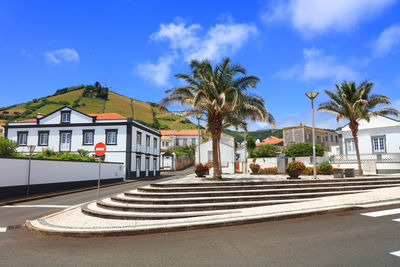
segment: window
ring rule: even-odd
[[[346,142],[346,150],[349,154],[349,152],[351,153],[355,152],[355,147],[353,139],[347,139]]]
[[[212,162],[213,160],[213,151],[208,151],[208,162]]]
[[[187,144],[187,139],[185,137],[183,140],[183,145],[186,146]]]
[[[83,130],[83,139],[82,144],[85,145],[93,145],[94,143],[94,130]]]
[[[373,138],[372,136],[372,141],[373,151],[374,153],[381,152],[379,153],[385,152],[385,136],[374,136]]]
[[[196,143],[196,139],[194,138],[192,138],[192,145],[195,145]]]
[[[331,142],[333,142],[333,135],[329,136],[331,137]]]
[[[335,136],[335,142],[338,143],[338,136]]]
[[[39,131],[38,134],[38,146],[48,146],[49,135],[49,131]]]
[[[148,135],[146,135],[146,147],[150,147],[150,136]]]
[[[179,139],[176,139],[176,146],[179,146]]]
[[[70,123],[71,112],[69,111],[62,111],[61,114],[61,123]]]
[[[136,143],[140,145],[141,143],[142,136],[141,132],[137,132],[137,134]]]
[[[165,142],[165,146],[168,147],[169,146],[169,142]]]
[[[25,132],[17,132],[18,140],[18,145],[21,146],[25,146],[27,145],[27,141],[28,133],[27,131]]]
[[[321,143],[321,137],[319,136],[317,136],[317,142],[320,143]]]
[[[157,138],[154,138],[153,143],[154,150],[155,149],[157,149]]]
[[[109,145],[116,145],[117,143],[117,130],[115,129],[111,130],[106,130],[106,144]]]

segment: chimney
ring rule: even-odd
[[[46,114],[41,113],[37,113],[37,114],[36,118],[39,119],[43,118],[45,115]]]

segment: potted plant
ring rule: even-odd
[[[257,174],[259,172],[260,166],[260,165],[255,163],[251,163],[250,166],[250,168],[252,172],[252,174]]]
[[[195,166],[195,172],[198,178],[199,177],[204,177],[207,172],[208,174],[208,168],[207,166],[202,164],[203,163],[200,163]]]
[[[291,179],[292,178],[298,178],[301,173],[301,172],[305,171],[306,167],[305,166],[302,162],[298,161],[292,161],[287,164],[286,169],[287,172]]]

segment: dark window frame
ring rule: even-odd
[[[138,131],[137,130],[136,137],[136,143],[137,145],[141,145],[142,143],[142,132]],[[140,138],[137,137],[140,136]]]
[[[118,145],[118,129],[105,129],[105,144],[108,145]],[[108,137],[108,133],[111,132],[115,132],[116,134],[115,143],[109,143]]]
[[[17,140],[18,146],[27,146],[28,140],[29,131],[17,131]],[[23,135],[21,134],[26,134],[26,144],[20,144],[20,135]]]
[[[371,143],[372,153],[375,154],[383,154],[387,153],[387,146],[386,139],[386,135],[374,135],[376,136],[371,136]],[[383,138],[384,149],[383,150],[379,149],[380,150],[375,150],[374,143],[373,141],[375,138],[380,139],[378,138]],[[378,145],[380,145],[379,142]]]
[[[153,148],[157,149],[158,144],[157,146],[158,143],[157,140],[158,142],[157,138],[154,137],[153,140]]]
[[[49,142],[49,131],[38,131],[38,146],[48,146]],[[41,144],[40,139],[41,134],[47,134],[47,143],[45,144]]]
[[[85,146],[89,146],[94,145],[94,142],[95,130],[89,129],[85,130],[82,130],[82,145]],[[92,133],[93,135],[92,143],[85,143],[85,134],[87,133]]]
[[[70,124],[71,122],[71,111],[61,111],[61,115],[60,122],[62,124]],[[65,114],[69,114],[69,121],[63,121],[63,115]]]

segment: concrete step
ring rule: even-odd
[[[221,191],[203,192],[178,192],[166,193],[160,192],[158,193],[140,192],[136,190],[132,191],[124,192],[125,195],[128,196],[140,198],[157,198],[161,199],[176,198],[206,197],[225,196],[247,196],[258,195],[281,194],[308,193],[322,192],[343,191],[366,190],[389,187],[400,186],[397,184],[390,184],[386,185],[366,185],[356,186],[322,187],[299,188],[281,189],[274,189],[252,190]]]
[[[326,192],[306,193],[288,194],[266,195],[244,196],[225,196],[207,197],[185,198],[170,198],[166,199],[150,198],[140,198],[127,196],[123,194],[119,194],[115,196],[111,196],[111,200],[122,203],[139,204],[162,205],[182,204],[205,203],[221,203],[230,202],[261,201],[271,200],[294,199],[302,199],[315,198],[338,195],[346,194],[350,194],[364,192],[361,190],[356,190],[354,191],[344,191]]]
[[[81,207],[81,210],[84,214],[96,217],[108,219],[129,220],[156,220],[179,219],[203,216],[221,215],[222,214],[236,213],[237,211],[228,210],[222,211],[207,211],[189,212],[171,213],[139,212],[121,211],[106,209],[99,207],[95,202],[91,202],[93,203],[86,204]]]
[[[162,205],[132,204],[128,204],[124,203],[116,202],[109,198],[97,201],[97,205],[102,208],[106,209],[123,211],[142,212],[170,213],[192,212],[203,211],[223,210],[247,208],[254,207],[272,205],[283,204],[304,201],[308,201],[311,199],[298,199],[274,200],[262,201],[240,202],[215,203],[189,204]]]
[[[175,187],[198,187],[221,186],[232,186],[255,185],[259,185],[282,184],[301,184],[324,183],[331,183],[347,181],[351,181],[355,182],[360,181],[375,181],[396,180],[400,180],[400,176],[398,177],[394,177],[372,178],[345,178],[329,179],[321,180],[323,179],[312,180],[314,179],[306,180],[301,179],[299,180],[287,180],[265,181],[227,181],[215,182],[209,181],[194,183],[159,183],[151,184],[152,187],[162,188]]]
[[[194,182],[191,187],[155,187],[152,185],[138,188],[138,192],[167,192],[191,192],[228,191],[251,190],[277,189],[296,188],[330,187],[344,186],[381,185],[394,185],[396,184],[400,186],[400,178],[399,180],[369,181],[354,181],[332,182],[316,183],[308,184],[310,183],[296,184],[280,184],[258,185],[251,185],[219,186],[197,187]]]

